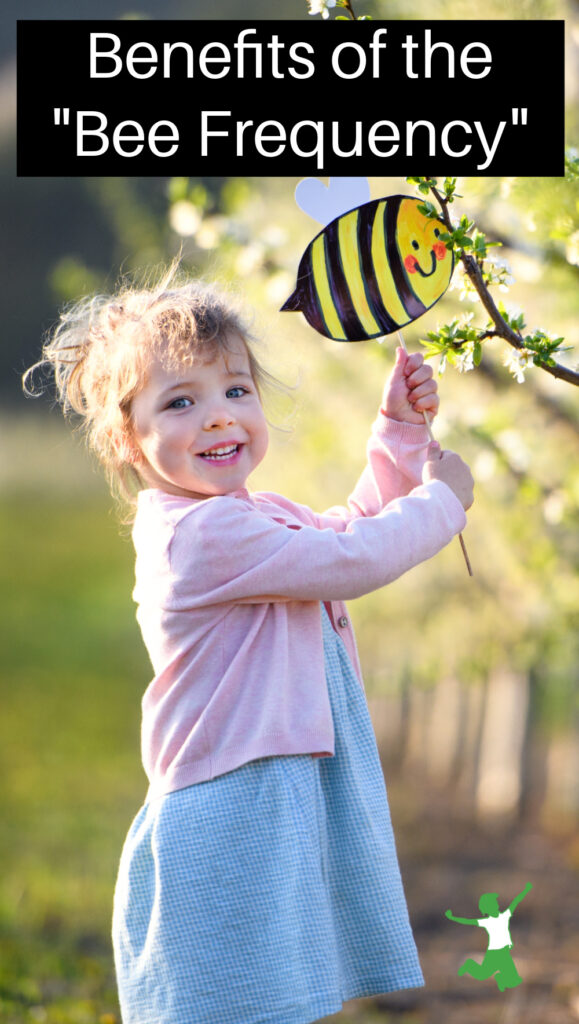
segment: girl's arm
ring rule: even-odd
[[[433,556],[464,528],[466,520],[463,506],[448,485],[438,478],[420,486],[408,496],[395,500],[373,518],[354,518],[342,532],[305,525],[293,529],[272,519],[255,508],[248,499],[230,496],[210,498],[194,506],[177,526],[170,547],[170,579],[171,607],[185,610],[200,605],[233,601],[254,603],[275,600],[348,600],[373,591],[394,580],[413,566]]]
[[[424,424],[423,411],[431,418],[437,413],[439,402],[437,388],[431,368],[425,364],[421,353],[409,354],[401,347],[397,351],[395,365],[385,384],[380,411],[372,427],[367,447],[367,464],[345,507],[339,506],[318,517],[318,525],[341,529],[340,522],[347,522],[356,516],[374,516],[393,499],[409,493],[411,489],[420,484],[430,436]]]
[[[425,427],[389,420],[380,412],[372,428],[367,446],[367,464],[345,506],[334,506],[322,513],[317,513],[307,506],[292,501],[280,495],[263,492],[260,496],[296,513],[301,520],[320,529],[330,529],[342,533],[355,518],[376,516],[394,499],[405,495],[421,483],[421,474],[428,455],[429,439]]]

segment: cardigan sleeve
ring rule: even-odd
[[[366,450],[367,463],[345,506],[336,505],[321,513],[313,512],[309,507],[289,500],[282,496],[263,492],[261,496],[296,513],[301,520],[320,529],[329,528],[341,533],[354,518],[375,516],[393,499],[407,494],[422,482],[422,471],[426,460],[429,441],[428,432],[424,426],[391,420],[380,411],[372,427]]]
[[[407,494],[422,482],[422,472],[426,459],[430,436],[425,426],[391,420],[380,411],[372,426],[367,446],[367,464],[349,500],[349,505],[364,516],[374,515],[394,498]]]
[[[355,516],[340,530],[305,524],[296,528],[277,522],[259,510],[248,500],[228,495],[220,496],[200,502],[176,525],[169,551],[172,584],[169,596],[174,609],[182,609],[222,602],[259,602],[281,600],[348,600],[370,592],[390,582],[418,563],[433,556],[464,528],[466,517],[461,504],[446,483],[436,480],[413,489],[409,495],[393,500],[376,515],[368,518]]]
[[[429,441],[428,433],[425,426],[393,421],[380,412],[372,426],[366,449],[367,463],[354,489],[347,500],[347,506],[336,506],[314,517],[318,528],[328,527],[339,531],[354,518],[375,516],[393,499],[407,494],[422,481],[422,471],[426,458]]]

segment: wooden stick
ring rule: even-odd
[[[473,572],[472,568],[465,544],[462,533],[461,532],[458,536],[464,558],[469,576],[473,577]],[[432,430],[430,416],[425,410],[422,413],[429,437],[431,442],[435,440]],[[397,333],[401,346],[407,354],[408,350],[403,335],[399,329]]]

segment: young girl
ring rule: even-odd
[[[277,494],[248,492],[247,479],[265,455],[269,436],[260,396],[266,377],[255,358],[245,324],[226,299],[211,290],[169,277],[157,287],[91,300],[64,315],[44,353],[53,365],[63,405],[84,415],[91,441],[111,474],[138,485],[134,526],[137,615],[155,673],[142,702],[142,755],[150,785],[147,798],[126,839],[116,889],[112,931],[123,1024],[306,1024],[339,1011],[344,1000],[423,984],[406,908],[380,762],[364,695],[353,634],[343,601],[377,589],[444,547],[463,527],[472,496],[472,476],[458,456],[428,445],[422,412],[437,413],[437,387],[421,356],[398,352],[368,444],[367,465],[347,504],[320,515]]]

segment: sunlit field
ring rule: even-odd
[[[0,506],[2,617],[2,714],[0,718],[0,746],[3,823],[1,835],[0,912],[1,925],[0,982],[0,1020],[18,1024],[22,1021],[77,1022],[113,1021],[116,1011],[109,934],[110,903],[120,844],[145,787],[138,760],[138,700],[148,669],[138,638],[130,599],[131,555],[129,542],[120,540],[107,497],[93,486],[86,496],[76,487],[46,497],[33,485],[2,499]]]

